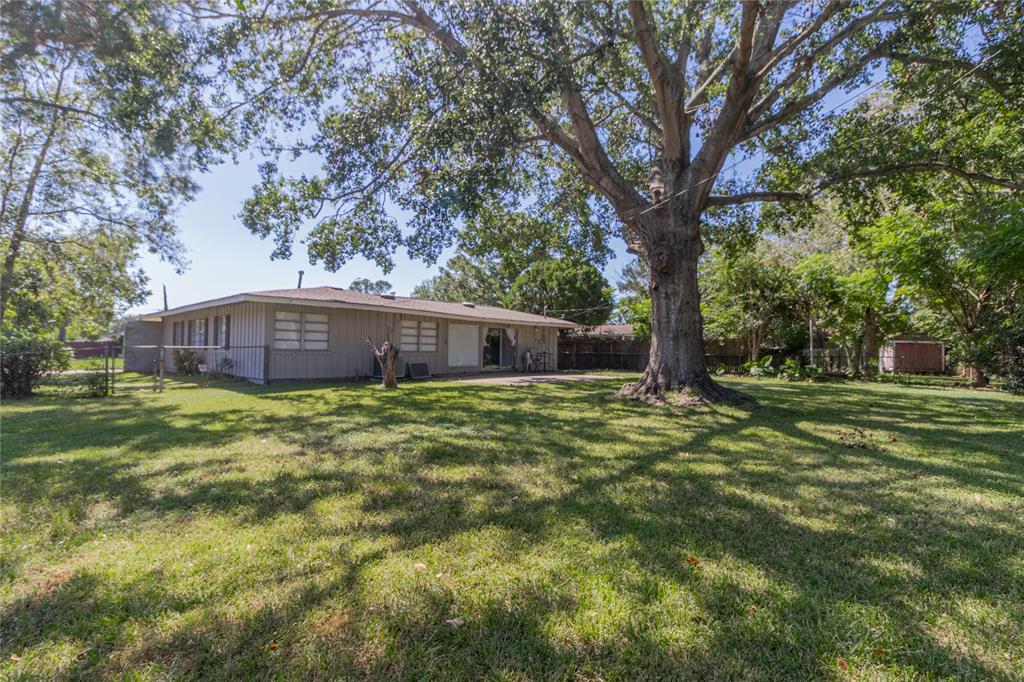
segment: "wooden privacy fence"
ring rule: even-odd
[[[558,338],[558,368],[579,370],[610,369],[633,371],[642,371],[646,369],[650,350],[649,342],[626,337],[568,336]],[[723,365],[730,370],[738,369],[749,358],[741,341],[721,342],[710,340],[706,342],[706,359],[709,367]]]

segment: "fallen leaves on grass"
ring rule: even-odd
[[[276,640],[272,640],[274,641],[271,641],[269,645],[268,644],[269,649],[274,650],[278,649],[280,645],[279,644]]]
[[[844,671],[848,671],[848,664],[844,657],[840,656],[837,660],[837,664],[840,669]]]
[[[838,439],[842,444],[849,448],[869,450],[878,450],[879,446],[871,433],[860,427],[854,427],[848,430],[842,429],[837,429],[836,432]],[[894,439],[889,441],[894,443]]]
[[[413,564],[413,569],[418,572],[422,572],[426,570],[427,566],[423,563],[418,562]]]
[[[687,556],[686,559],[687,563],[694,567],[701,567],[702,565],[701,561],[697,557],[691,556]]]
[[[465,620],[461,617],[457,617],[449,619],[444,622],[449,626],[455,629],[459,628],[464,624]]]

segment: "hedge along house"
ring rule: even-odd
[[[128,323],[125,333],[125,370],[151,372],[163,345],[166,371],[174,371],[172,348],[190,347],[210,369],[258,382],[309,379],[341,379],[367,377],[374,372],[375,361],[366,341],[369,336],[378,344],[388,339],[400,344],[397,374],[403,376],[409,363],[425,363],[432,374],[450,374],[522,369],[527,351],[535,358],[546,352],[546,369],[556,369],[558,330],[576,326],[564,320],[500,308],[385,295],[368,294],[332,287],[320,287],[244,293],[141,316]]]

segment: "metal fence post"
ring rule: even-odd
[[[158,366],[159,378],[158,389],[161,393],[164,387],[164,375],[165,353],[164,346],[161,344],[159,348],[159,357]]]
[[[263,381],[264,385],[270,385],[270,349],[269,345],[264,345],[263,350],[264,357],[263,358]]]

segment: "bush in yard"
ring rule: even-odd
[[[234,368],[234,362],[232,358],[228,357],[222,357],[214,364],[214,373],[220,375],[232,375]]]
[[[173,355],[173,362],[176,374],[192,376],[200,374],[199,366],[201,363],[201,359],[199,355],[193,351],[186,349],[175,349]]]
[[[55,383],[58,394],[63,398],[75,398],[102,397],[108,395],[108,380],[107,373],[101,369],[93,369],[80,373],[63,375]]]
[[[743,364],[743,371],[752,376],[758,376],[771,375],[775,373],[772,363],[773,358],[770,354],[757,361],[749,361]]]
[[[779,374],[780,377],[790,381],[796,381],[809,377],[806,369],[798,359],[792,358],[788,358],[780,369]]]
[[[0,398],[17,398],[30,397],[42,378],[47,373],[67,369],[70,361],[70,351],[57,339],[18,335],[4,337],[2,352],[0,356]]]

